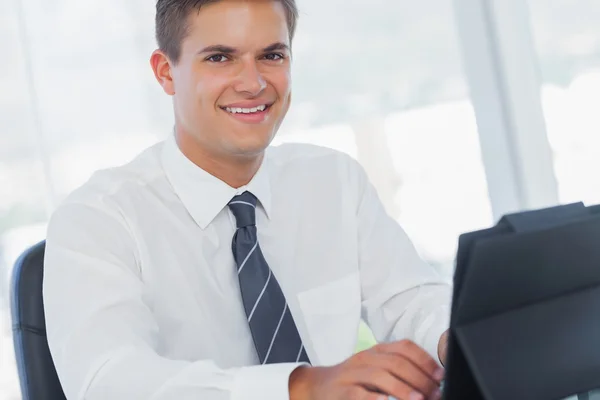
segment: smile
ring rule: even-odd
[[[265,104],[266,105],[260,105],[256,107],[252,108],[236,108],[224,107],[223,109],[228,112],[232,114],[239,114],[237,113],[249,114],[261,112],[265,111],[269,106]]]
[[[267,104],[263,104],[250,108],[228,107],[221,107],[221,109],[234,119],[245,124],[260,124],[267,121],[270,110],[272,105]]]

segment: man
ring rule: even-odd
[[[448,319],[450,290],[419,258],[402,229],[386,213],[361,168],[351,158],[331,150],[307,145],[268,147],[291,104],[290,49],[297,16],[294,0],[158,0],[156,23],[159,48],[151,57],[151,66],[164,92],[172,96],[176,123],[173,136],[144,152],[128,165],[97,173],[81,188],[75,191],[54,213],[48,229],[44,287],[48,342],[63,387],[68,399],[326,399],[438,399]],[[353,356],[361,313],[382,345]]]

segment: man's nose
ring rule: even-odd
[[[244,62],[240,72],[237,83],[234,89],[239,92],[244,92],[250,95],[255,96],[261,93],[265,89],[267,85],[265,80],[258,68],[256,61]]]

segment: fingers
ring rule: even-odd
[[[373,393],[384,393],[399,400],[427,400],[432,399],[439,400],[441,397],[441,393],[436,385],[432,385],[431,389],[419,389],[408,383],[416,367],[402,371],[402,375],[400,378],[388,370],[375,366],[371,367],[367,367],[357,371],[356,383],[362,386],[367,390]]]
[[[444,371],[432,357],[423,349],[410,340],[403,340],[397,342],[381,344],[374,347],[374,351],[388,353],[393,353],[401,356],[409,360],[413,363],[432,379],[438,383],[442,382],[444,375]]]
[[[337,387],[346,387],[344,399],[386,400],[390,399],[405,400],[441,400],[440,384],[444,376],[444,371],[428,353],[413,342],[406,340],[398,342],[377,345],[370,350],[358,353],[336,368],[337,378],[333,381]]]
[[[357,386],[358,387],[354,387],[350,390],[343,396],[344,400],[389,400],[389,397],[386,395],[368,390],[365,388]]]
[[[388,371],[396,378],[403,381],[418,392],[427,395],[433,394],[439,387],[439,383],[414,364],[412,361],[402,356],[392,353],[380,353],[377,360],[381,363],[380,366]]]

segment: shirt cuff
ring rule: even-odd
[[[231,400],[247,400],[260,398],[262,400],[289,400],[289,379],[292,372],[297,368],[304,365],[309,365],[302,363],[282,363],[278,364],[271,364],[259,366],[244,367],[237,371],[236,375]]]

